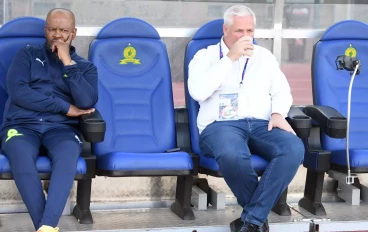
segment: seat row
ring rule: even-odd
[[[136,18],[120,18],[105,25],[91,43],[89,49],[88,59],[96,65],[99,77],[99,99],[95,107],[95,113],[80,118],[80,126],[85,142],[82,154],[78,162],[76,180],[78,181],[76,206],[73,211],[74,216],[83,224],[93,223],[90,206],[92,179],[97,176],[118,177],[143,176],[177,176],[176,196],[171,209],[177,216],[185,220],[193,220],[194,216],[191,204],[192,185],[197,185],[210,195],[210,189],[206,179],[197,178],[199,173],[222,178],[221,171],[215,160],[202,155],[198,145],[199,135],[196,123],[199,106],[189,95],[186,83],[188,76],[188,64],[198,50],[219,42],[221,38],[223,20],[214,20],[200,27],[186,47],[184,66],[186,108],[174,109],[170,65],[166,48],[155,28],[146,22]],[[366,25],[355,21],[344,21],[328,29],[314,48],[313,66],[313,89],[315,105],[307,106],[293,106],[290,110],[287,120],[306,145],[304,164],[308,171],[304,198],[300,202],[301,206],[314,213],[321,214],[322,209],[321,198],[324,173],[338,166],[340,172],[344,170],[343,156],[334,157],[334,146],[342,149],[347,126],[345,115],[347,83],[350,77],[348,72],[340,72],[332,67],[333,59],[326,59],[342,52],[340,48],[354,40],[354,48],[361,49],[361,59],[368,59],[363,49],[368,46],[368,29]],[[21,17],[8,22],[0,28],[0,54],[7,54],[0,57],[0,113],[4,111],[4,105],[7,98],[6,81],[7,70],[17,50],[23,46],[44,43],[44,20],[31,17]],[[352,116],[353,149],[368,144],[359,137],[368,127],[360,124],[364,119],[366,107],[359,113],[355,110]],[[360,98],[368,93],[365,89],[368,85],[367,81],[359,79],[359,88],[353,98],[353,107],[363,107],[367,98]],[[50,179],[51,163],[47,157],[42,155],[36,160],[41,179]],[[290,210],[286,203],[287,188],[272,210],[280,215],[290,215]],[[7,157],[0,154],[0,179],[13,179]],[[253,168],[261,176],[269,162],[255,154],[251,156]],[[368,163],[363,155],[358,156],[357,161],[351,165]],[[357,33],[342,34],[341,29],[353,28]],[[364,36],[357,32],[367,30]],[[359,120],[359,124],[353,124],[353,120]]]

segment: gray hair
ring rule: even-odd
[[[248,7],[244,5],[236,5],[227,9],[224,14],[224,24],[228,25],[228,26],[232,25],[233,21],[233,16],[252,16],[254,21],[254,24],[256,24],[256,18],[254,12]]]

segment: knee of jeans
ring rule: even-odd
[[[240,160],[240,159],[249,158],[250,158],[250,154],[248,154],[246,153],[248,152],[237,149],[236,146],[228,145],[230,146],[225,146],[220,150],[216,152],[215,153],[216,160],[222,160],[222,162],[230,163],[234,165],[238,164]]]
[[[288,157],[289,161],[296,165],[298,165],[302,164],[304,157],[305,152],[305,148],[303,143],[301,139],[295,136],[294,138],[290,140],[289,145],[282,148],[286,150],[282,151],[281,152],[281,153],[286,154],[288,154]]]

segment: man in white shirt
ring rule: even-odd
[[[292,98],[289,85],[276,60],[272,53],[265,48],[252,44],[256,19],[254,13],[249,7],[238,5],[229,8],[224,15],[224,35],[219,44],[210,46],[197,52],[189,65],[188,89],[191,97],[199,103],[200,107],[197,122],[200,134],[200,146],[202,153],[206,156],[215,158],[218,163],[226,182],[236,197],[243,210],[241,217],[230,224],[231,230],[244,232],[263,231],[268,231],[268,223],[267,218],[269,213],[296,174],[304,155],[304,146],[291,127],[285,119],[292,104]],[[258,178],[251,165],[251,153],[257,154],[270,163],[258,183]]]

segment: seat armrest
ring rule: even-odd
[[[96,143],[104,141],[104,139],[106,128],[106,123],[97,109],[92,113],[86,115],[82,115],[80,118],[80,129],[84,139],[88,142],[92,143]]]
[[[311,105],[313,106],[306,106],[304,111],[306,115],[310,116],[314,122],[315,121],[318,124],[323,132],[330,137],[335,138],[345,138],[346,136],[347,124],[347,119],[335,109],[331,107],[327,106],[317,106]]]
[[[299,107],[293,106],[292,106],[289,111],[286,119],[296,133],[298,137],[303,138],[308,138],[310,134],[310,132],[312,125],[312,121],[311,117],[307,116]]]
[[[175,111],[175,119],[176,135],[176,139],[177,147],[182,151],[184,151],[188,153],[192,153],[190,136],[189,127],[188,116],[187,109],[185,108],[176,108]]]
[[[191,144],[188,116],[188,112],[186,108],[176,108],[175,111],[175,116],[176,136],[176,140],[177,146],[181,151],[185,151],[186,152],[191,156],[193,163],[193,174],[194,176],[198,175],[199,167],[199,154],[197,154],[192,151]]]

